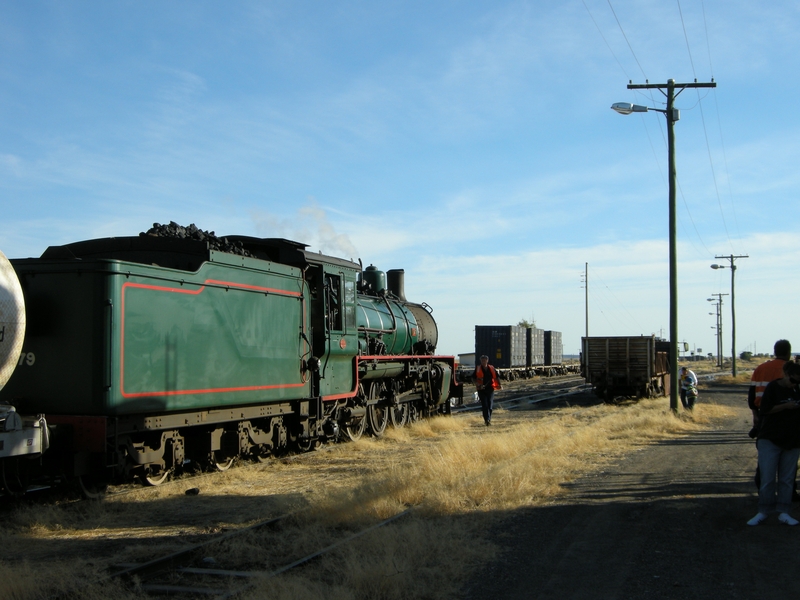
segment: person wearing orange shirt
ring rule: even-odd
[[[769,383],[784,377],[783,365],[791,359],[791,345],[788,340],[780,339],[774,345],[774,354],[775,358],[756,367],[751,377],[751,384],[748,391],[748,404],[753,414],[753,426],[748,435],[752,438],[757,438],[760,427],[759,411],[764,391]],[[756,487],[760,488],[761,482],[761,476],[760,467],[757,467],[754,479]],[[796,490],[796,480],[792,497],[794,501],[800,500]]]
[[[759,409],[763,393],[766,387],[770,382],[783,377],[783,366],[791,357],[791,345],[789,341],[783,339],[777,341],[774,345],[774,352],[775,358],[756,367],[751,377],[751,383],[748,393],[748,403],[753,415],[753,428],[750,432],[750,437],[755,438],[757,433],[759,418]]]
[[[486,426],[490,426],[493,409],[493,398],[495,390],[502,389],[496,370],[488,361],[488,356],[482,355],[480,358],[480,365],[477,366],[474,374],[475,382],[482,408],[483,415]]]
[[[758,514],[746,523],[752,526],[761,524],[773,510],[779,513],[778,521],[794,527],[800,523],[790,515],[793,483],[796,474],[798,458],[800,458],[800,364],[785,360],[782,369],[783,377],[769,383],[764,390],[759,410],[760,418],[757,444],[759,469],[760,473]]]

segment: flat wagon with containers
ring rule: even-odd
[[[290,448],[305,450],[322,440],[356,439],[366,430],[380,436],[388,423],[398,426],[421,417],[449,412],[451,397],[461,397],[453,357],[435,355],[439,334],[429,306],[405,300],[401,269],[386,273],[350,261],[307,251],[305,245],[285,240],[242,237],[219,238],[201,230],[157,225],[146,235],[89,241],[48,248],[41,258],[13,260],[8,273],[22,293],[28,331],[11,346],[3,342],[12,374],[0,386],[0,475],[5,492],[21,492],[35,475],[77,480],[87,494],[102,490],[106,482],[137,477],[148,485],[158,485],[188,464],[225,471],[238,458],[260,459]]]
[[[567,373],[571,369],[563,363],[563,350],[561,332],[547,331],[534,327],[526,327],[511,325],[498,326],[494,325],[475,325],[475,365],[462,365],[462,370],[470,370],[469,376],[477,364],[481,355],[486,355],[502,379],[509,380],[532,377],[537,375],[548,376]]]
[[[582,337],[581,374],[592,387],[595,394],[608,402],[619,396],[647,397],[664,396],[670,393],[669,357],[668,342],[659,341],[655,336],[637,336],[631,337],[614,336],[610,337]]]

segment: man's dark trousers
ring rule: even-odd
[[[493,408],[493,403],[494,389],[490,387],[489,389],[479,390],[478,393],[482,408],[483,417],[486,424],[490,424]]]

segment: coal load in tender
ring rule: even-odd
[[[145,232],[140,234],[140,236],[151,236],[194,240],[208,243],[209,249],[242,256],[253,257],[254,255],[244,248],[241,242],[232,242],[225,238],[217,237],[213,231],[209,232],[200,229],[194,224],[184,227],[172,221],[168,225],[164,224],[154,223],[152,228]]]

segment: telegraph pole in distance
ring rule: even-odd
[[[585,264],[585,272],[584,276],[585,282],[585,337],[589,338],[589,330],[588,297],[588,261]]]
[[[716,310],[717,347],[717,367],[722,368],[724,362],[722,336],[722,308],[723,302],[722,297],[729,294],[721,293],[717,293],[710,296],[716,296],[716,300],[715,304]],[[709,298],[708,301],[714,301],[714,298]]]
[[[736,267],[734,263],[737,258],[749,258],[749,255],[731,255],[715,256],[716,259],[724,259],[729,260],[731,272],[731,301],[732,323],[732,376],[736,377],[737,373],[736,364],[735,327],[735,316],[734,293],[734,279]],[[712,265],[711,267],[715,269],[726,268],[724,265]]]

